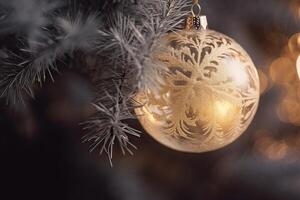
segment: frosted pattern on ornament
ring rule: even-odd
[[[201,31],[183,31],[168,34],[159,42],[161,45],[152,56],[154,60],[161,62],[166,67],[165,71],[160,73],[163,77],[164,83],[157,92],[152,90],[142,91],[136,96],[136,100],[145,106],[135,109],[138,117],[145,130],[159,142],[173,149],[188,152],[202,152],[215,150],[229,144],[235,140],[247,129],[255,114],[258,106],[259,98],[259,78],[255,67],[251,59],[241,46],[232,39],[220,33],[210,30],[205,30]]]

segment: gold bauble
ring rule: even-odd
[[[184,30],[166,35],[157,43],[162,44],[153,52],[152,59],[159,62],[166,68],[165,72],[161,73],[163,83],[158,89],[154,90],[148,89],[144,91],[140,91],[136,97],[136,101],[140,102],[143,106],[135,109],[138,118],[145,130],[154,138],[161,143],[173,149],[186,152],[203,152],[215,150],[225,146],[236,140],[247,128],[255,115],[258,106],[259,98],[259,80],[257,71],[251,59],[242,47],[231,38],[215,31],[209,30]]]

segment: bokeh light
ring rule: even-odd
[[[268,75],[268,74],[261,69],[258,69],[258,73],[260,82],[260,94],[264,94],[265,93],[270,89],[272,85],[271,86],[270,81]]]
[[[284,122],[289,123],[296,125],[300,125],[300,83],[299,79],[300,75],[300,68],[299,64],[300,52],[300,34],[298,33],[292,36],[283,52],[282,56],[278,58],[270,65],[269,72],[270,77],[274,84],[276,84],[281,90],[281,96],[277,108],[277,114],[280,120]]]
[[[297,65],[297,69],[299,80],[300,78],[300,54],[298,57],[296,67]]]

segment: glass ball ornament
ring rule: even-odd
[[[162,144],[175,150],[198,153],[215,150],[223,147],[235,141],[247,128],[253,119],[257,109],[259,100],[259,80],[257,71],[251,59],[244,49],[236,42],[232,38],[212,30],[205,29],[201,30],[183,30],[167,34],[158,41],[160,45],[156,48],[151,57],[155,62],[159,62],[164,68],[158,75],[163,81],[156,90],[148,89],[138,92],[135,100],[143,106],[136,107],[135,111],[141,124],[148,133],[155,139]]]

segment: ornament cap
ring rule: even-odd
[[[207,17],[203,15],[201,16],[194,16],[196,17],[191,16],[187,18],[186,25],[186,30],[206,30],[208,26]]]
[[[207,29],[208,24],[207,19],[207,17],[205,16],[200,16],[200,24],[202,29]]]

